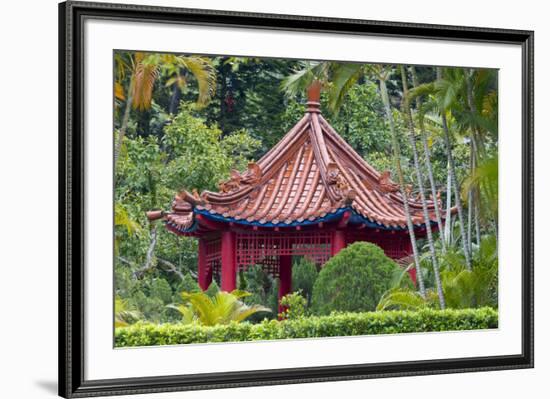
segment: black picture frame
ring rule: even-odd
[[[533,160],[534,32],[530,31],[378,21],[371,21],[288,15],[259,14],[240,12],[81,2],[59,3],[59,247],[59,394],[66,398],[106,395],[131,394],[281,384],[450,373],[529,368],[534,367],[534,304],[533,287],[534,203]],[[116,20],[198,24],[204,25],[384,36],[403,38],[424,38],[521,45],[522,51],[522,271],[522,354],[518,355],[352,365],[247,371],[98,380],[85,380],[84,375],[84,192],[83,64],[83,24],[86,17]]]

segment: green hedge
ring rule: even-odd
[[[141,323],[115,329],[115,347],[169,345],[214,342],[226,342],[283,339],[386,334],[414,332],[449,331],[498,328],[498,312],[491,308],[479,308],[481,309],[442,310],[425,309],[417,311],[393,311],[354,313],[336,313],[326,316],[307,317],[289,321],[265,320],[257,325],[246,322],[208,327],[191,324],[153,324]]]

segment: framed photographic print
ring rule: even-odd
[[[59,385],[61,397],[79,397],[507,369],[533,367],[533,32],[512,30],[79,2],[60,3],[60,289]]]

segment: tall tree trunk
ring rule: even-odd
[[[380,90],[387,118],[392,135],[392,143],[394,160],[398,178],[400,190],[402,196],[406,218],[407,226],[411,243],[415,265],[417,281],[420,293],[423,298],[426,296],[424,283],[420,263],[413,223],[411,218],[407,194],[400,161],[400,150],[399,143],[391,109],[389,99],[386,83],[387,76],[382,72],[379,77]]]
[[[479,211],[481,204],[481,199],[479,185],[478,187],[474,187],[470,189],[470,194],[472,198],[471,205],[473,209],[473,217],[476,240],[476,243],[479,247],[480,243],[480,230]],[[471,170],[473,174],[477,167],[477,163],[476,159],[475,154],[472,154],[471,163],[472,161]],[[470,237],[470,245],[473,240]]]
[[[419,159],[416,144],[415,129],[408,97],[408,87],[406,70],[404,65],[401,65],[401,71],[403,90],[403,112],[405,113],[409,130],[409,139],[413,154],[414,166],[418,183],[419,192],[421,201],[427,237],[432,263],[433,271],[441,309],[445,309],[445,302],[439,269],[439,264],[436,253],[432,232],[431,221],[428,210],[424,187],[424,179],[422,171],[420,167]]]
[[[444,231],[438,199],[438,195],[433,174],[433,171],[431,163],[431,156],[423,121],[421,119],[420,124],[420,135],[424,152],[424,156],[433,200],[434,198],[434,207],[443,254],[446,252],[446,248],[445,231]],[[413,84],[416,88],[419,84],[414,66],[409,69],[411,69]],[[416,97],[417,110],[420,112],[421,102],[420,96]]]
[[[452,155],[452,146],[446,116],[446,110],[441,108],[441,116],[448,162],[450,169],[451,179],[451,183],[455,197],[455,202],[457,209],[462,244],[468,270],[471,270],[471,255],[468,249],[466,238],[465,226],[464,221],[463,211],[458,183],[456,175],[456,170],[453,156]],[[441,67],[437,67],[437,76],[440,80],[442,75]]]
[[[447,241],[447,245],[450,246],[452,242],[452,221],[453,223],[451,211],[452,203],[452,189],[450,167],[448,162],[447,164],[447,177],[446,206],[445,229],[445,238]]]
[[[130,114],[133,97],[133,93],[134,77],[132,72],[132,76],[130,80],[129,88],[127,92],[127,96],[126,100],[125,109],[122,122],[117,139],[114,150],[114,162],[115,166],[116,166],[124,138],[126,132]]]
[[[150,232],[150,241],[148,249],[146,255],[146,259],[145,263],[143,267],[133,272],[134,278],[141,279],[148,271],[153,269],[156,265],[153,262],[153,258],[154,252],[157,242],[157,224],[155,223]]]
[[[150,268],[152,264],[154,252],[156,246],[157,240],[157,226],[159,226],[155,223],[150,233],[151,238],[150,241],[146,256],[146,261],[144,266],[143,269],[146,270]]]
[[[473,211],[474,204],[473,201],[473,192],[471,187],[468,191],[468,197],[467,202],[468,200],[467,229],[467,240],[469,252],[472,253],[472,233]],[[470,142],[470,175],[472,175],[474,171],[474,155],[473,144],[474,143]]]
[[[480,222],[479,219],[479,201],[474,201],[474,222],[476,238],[476,244],[479,246],[481,243]],[[478,194],[479,196],[479,191]]]

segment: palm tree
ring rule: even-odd
[[[420,263],[414,228],[410,212],[408,198],[402,169],[400,159],[400,148],[397,131],[395,125],[390,105],[389,97],[386,83],[391,71],[390,67],[376,66],[372,65],[370,69],[379,80],[380,90],[388,122],[392,136],[393,155],[401,194],[402,195],[408,230],[411,241],[416,272],[420,295],[424,298],[426,294]]]
[[[182,322],[187,323],[197,322],[202,325],[211,326],[222,324],[228,324],[232,322],[241,322],[250,316],[259,312],[272,312],[269,308],[258,305],[250,306],[239,300],[252,294],[243,291],[235,290],[231,292],[218,291],[214,296],[209,296],[207,292],[202,292],[182,293],[184,304],[178,306],[170,305],[169,307],[177,309],[182,315]]]
[[[434,200],[434,207],[439,233],[441,240],[442,251],[446,252],[446,243],[445,232],[443,226],[440,208],[439,209],[438,194],[435,183],[431,161],[431,156],[424,124],[424,118],[421,111],[422,103],[420,96],[416,96],[416,104],[419,115],[420,136],[424,153],[425,162],[431,189],[432,197]],[[410,67],[414,87],[418,87],[419,84],[415,68],[416,67],[412,66]]]
[[[433,271],[441,309],[445,309],[445,300],[442,289],[438,263],[432,233],[431,222],[428,211],[426,198],[424,190],[424,179],[422,171],[420,167],[418,154],[416,146],[416,138],[414,124],[408,96],[408,87],[406,70],[404,65],[401,65],[401,72],[403,91],[403,102],[402,107],[405,114],[409,130],[409,135],[408,135],[413,155],[414,164],[423,212],[429,248],[432,260]],[[434,197],[434,201],[436,201],[436,197]]]
[[[448,115],[462,117],[463,113],[462,104],[458,101],[463,91],[464,83],[463,74],[459,68],[450,69],[448,75],[444,80],[442,67],[437,68],[437,81],[416,86],[413,92],[413,97],[427,94],[435,97],[437,110],[440,114],[441,124],[447,157],[448,173],[448,187],[452,188],[454,194],[458,217],[458,221],[464,253],[468,266],[471,267],[471,252],[465,225],[464,212],[462,205],[454,158],[453,155],[453,148],[449,126]],[[446,198],[450,198],[449,191]],[[452,108],[453,113],[450,112]]]
[[[166,84],[179,91],[188,83],[184,71],[190,72],[198,83],[198,94],[197,105],[202,106],[207,104],[214,94],[216,85],[216,76],[215,69],[210,59],[205,57],[136,52],[134,53],[115,53],[116,78],[115,83],[115,95],[118,101],[125,101],[124,112],[115,147],[114,154],[116,165],[128,124],[131,108],[137,109],[141,111],[149,109],[152,103],[153,91],[155,83],[161,73],[167,74],[169,78]],[[123,81],[128,73],[130,74],[129,83],[124,97]]]
[[[437,77],[438,81],[435,87],[439,96],[439,103],[446,150],[451,179],[451,184],[453,188],[459,221],[460,232],[462,239],[462,243],[468,269],[471,269],[471,257],[470,250],[466,235],[461,197],[459,194],[458,183],[454,158],[452,152],[452,146],[446,114],[452,102],[453,101],[449,99],[452,95],[454,88],[449,82],[443,82],[442,77],[442,67],[437,67]]]
[[[468,69],[454,68],[445,70],[445,77],[438,80],[440,102],[453,105],[448,108],[458,129],[463,132],[469,132],[467,137],[470,147],[470,174],[472,174],[479,164],[492,155],[490,154],[491,150],[496,148],[498,127],[498,98],[496,90],[497,84],[497,76],[495,71],[484,69]],[[472,186],[470,191],[462,197],[468,204],[468,214],[467,239],[469,248],[472,241],[472,223],[475,230],[476,241],[478,245],[481,239],[480,216],[480,207],[487,205],[491,208],[487,202],[491,194],[485,191],[485,187]],[[497,231],[497,214],[488,215],[488,220],[492,221],[496,233]]]
[[[489,156],[484,143],[492,141],[496,141],[496,136],[498,128],[498,119],[496,110],[498,98],[496,94],[496,75],[494,71],[488,70],[479,70],[469,69],[464,71],[465,92],[466,104],[465,106],[467,118],[465,118],[464,125],[469,128],[470,132],[471,150],[471,173],[473,173],[478,164],[482,163]],[[480,241],[479,210],[482,202],[482,198],[481,194],[483,190],[481,187],[473,186],[469,195],[472,200],[477,243]],[[492,215],[496,232],[497,229],[497,221],[496,214]],[[484,192],[485,197],[487,198],[492,194]]]

